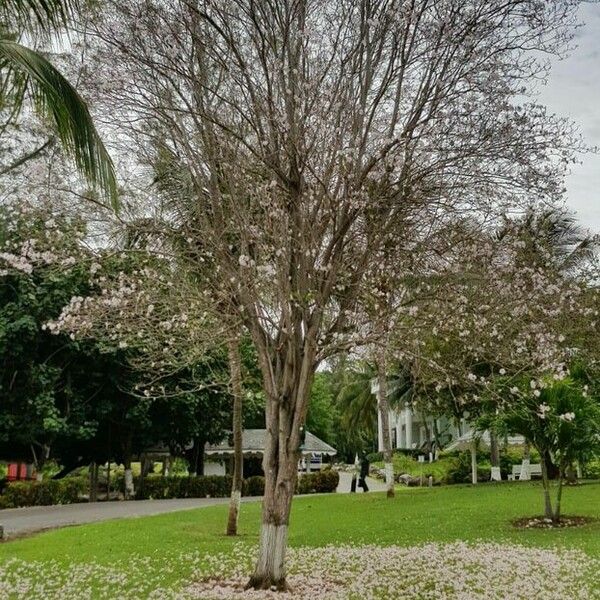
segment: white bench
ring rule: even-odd
[[[530,464],[529,467],[530,477],[536,476],[541,477],[542,473],[541,464]],[[520,464],[512,466],[512,473],[508,477],[509,480],[513,480],[520,479],[522,465]]]

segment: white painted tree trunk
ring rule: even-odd
[[[528,458],[523,458],[520,471],[519,480],[526,481],[530,480],[531,478],[530,465],[530,459]]]
[[[287,546],[288,525],[281,525],[267,524],[263,523],[260,536],[259,555],[254,577],[262,578],[266,580],[271,579],[275,582],[280,581],[285,581],[285,558]]]
[[[228,343],[228,352],[231,386],[231,392],[233,399],[233,406],[232,423],[234,454],[234,467],[226,534],[234,537],[238,532],[239,515],[243,482],[243,425],[242,398],[243,394],[242,383],[241,359],[238,339],[230,339]]]
[[[43,480],[43,474],[41,471],[37,471],[36,474],[35,478],[37,482],[42,482]]]
[[[282,591],[288,590],[286,578],[285,560],[286,556],[289,516],[297,475],[297,455],[295,456],[281,456],[280,467],[280,477],[273,478],[274,473],[265,472],[265,495],[263,499],[263,508],[258,559],[252,576],[248,584],[248,588],[268,590],[273,588]]]
[[[471,445],[471,464],[472,480],[472,484],[476,485],[478,481],[477,464],[477,442],[474,440]]]
[[[393,463],[389,462],[384,463],[385,480],[387,492],[387,496],[394,495],[394,474]],[[391,494],[389,493],[391,489]]]
[[[382,425],[382,441],[384,460],[384,465],[386,488],[387,498],[393,498],[395,494],[394,483],[394,472],[392,460],[392,452],[390,434],[389,413],[389,409],[387,393],[386,366],[384,353],[382,351],[377,363],[378,384],[377,403]]]
[[[133,476],[131,467],[127,467],[129,468],[125,468],[124,474],[124,478],[125,498],[130,499],[135,496],[135,492],[133,480]]]

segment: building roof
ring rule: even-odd
[[[242,434],[242,450],[244,454],[262,454],[264,451],[267,429],[245,429]],[[307,431],[305,435],[305,442],[302,451],[302,455],[317,454],[333,456],[337,454],[337,450],[313,434]],[[233,453],[233,448],[230,444],[228,438],[224,438],[219,444],[213,445],[207,445],[205,451],[207,455],[228,454]]]

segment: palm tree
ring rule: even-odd
[[[49,36],[68,24],[76,8],[76,0],[0,0],[0,82],[0,109],[9,110],[9,121],[18,115],[26,99],[32,100],[34,109],[51,122],[62,145],[69,156],[73,158],[78,169],[94,187],[98,187],[116,209],[117,203],[117,188],[113,163],[96,129],[86,104],[76,90],[58,70],[42,55],[19,42],[21,37]],[[25,161],[19,158],[7,171]]]
[[[378,410],[377,399],[371,390],[371,384],[377,377],[377,371],[374,365],[364,362],[349,371],[347,380],[341,388],[337,400],[341,414],[343,427],[350,433],[358,437],[364,434],[375,436],[377,430],[377,414]],[[409,369],[401,367],[392,371],[387,377],[388,401],[390,407],[398,407],[411,400],[414,389]]]
[[[566,210],[559,208],[550,208],[543,211],[529,210],[521,217],[501,228],[497,234],[500,239],[506,235],[510,230],[516,228],[520,235],[526,239],[530,250],[534,256],[544,252],[549,252],[557,268],[566,273],[571,271],[581,266],[592,257],[598,246],[598,238],[585,231],[579,224],[576,218]]]

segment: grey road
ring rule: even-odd
[[[4,529],[4,538],[9,538],[49,529],[122,518],[147,516],[216,505],[227,504],[229,498],[199,498],[194,499],[145,500],[126,502],[102,502],[49,506],[40,506],[0,510],[0,524]],[[351,475],[347,473],[340,473],[340,482],[337,493],[350,493]],[[382,482],[368,478],[368,484],[371,491],[382,491],[386,488]],[[258,501],[260,498],[244,498],[243,501]]]
[[[101,502],[48,506],[39,506],[0,510],[0,523],[4,528],[4,537],[9,538],[47,529],[95,522],[114,519],[146,516],[227,503],[228,498],[200,498],[192,499],[145,500],[126,502]]]

